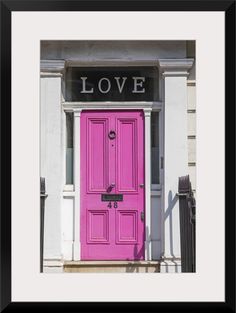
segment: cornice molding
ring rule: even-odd
[[[63,60],[41,60],[40,63],[40,69],[41,73],[62,73],[64,70],[65,65],[65,61]]]
[[[171,76],[188,76],[190,70],[194,62],[194,60],[193,58],[189,58],[187,59],[159,59],[158,61],[161,72],[164,77]]]

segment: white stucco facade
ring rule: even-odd
[[[196,112],[195,103],[195,65],[193,44],[185,41],[147,41],[143,42],[133,41],[100,42],[96,41],[86,42],[52,41],[41,43],[41,176],[45,177],[47,198],[45,202],[44,249],[45,266],[59,269],[65,260],[80,260],[80,132],[80,120],[81,110],[88,108],[86,103],[73,103],[65,100],[65,71],[68,66],[88,67],[105,66],[154,66],[158,68],[159,96],[157,101],[146,103],[114,103],[93,103],[92,108],[97,109],[139,108],[144,110],[145,124],[145,211],[146,223],[145,260],[159,260],[161,264],[161,272],[180,272],[180,244],[178,189],[178,177],[189,174],[195,190],[195,116]],[[66,124],[65,112],[73,113],[74,127],[73,131],[74,145],[73,173],[74,177],[73,185],[66,184],[65,146],[66,142]],[[159,184],[152,184],[151,175],[152,168],[151,159],[151,112],[159,112]]]

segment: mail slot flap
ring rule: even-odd
[[[101,201],[123,201],[123,194],[102,194],[101,197]]]

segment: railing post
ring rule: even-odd
[[[45,179],[44,177],[40,177],[40,272],[43,272],[43,262],[44,238],[44,218],[45,204],[45,200],[47,196],[46,191]]]
[[[195,264],[195,198],[194,200],[190,179],[188,174],[187,176],[179,177],[179,184],[178,188],[179,204],[180,226],[181,255],[181,264],[182,272],[195,272],[196,269]]]

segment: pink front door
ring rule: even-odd
[[[144,214],[145,210],[144,205],[144,120],[142,111],[109,111],[82,111],[81,118],[81,226],[81,260],[140,260],[144,259]]]

